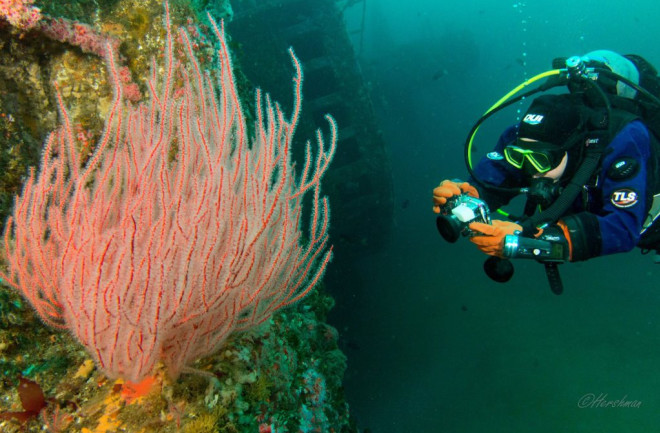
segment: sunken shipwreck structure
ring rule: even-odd
[[[327,133],[328,126],[324,116],[329,112],[336,120],[339,127],[339,138],[336,155],[324,182],[324,192],[330,196],[332,212],[331,237],[339,260],[376,250],[386,242],[392,222],[392,206],[393,196],[390,164],[371,101],[360,72],[339,5],[335,0],[269,0],[247,1],[232,2],[235,14],[227,27],[240,68],[250,81],[265,89],[289,110],[292,98],[290,83],[292,68],[287,48],[292,47],[302,63],[304,73],[302,118],[296,138],[313,137],[317,128]],[[296,143],[300,153],[305,143]]]

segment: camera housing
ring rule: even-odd
[[[441,207],[441,214],[437,218],[436,222],[437,228],[442,237],[448,242],[453,243],[457,241],[461,235],[468,236],[472,233],[468,225],[473,222],[479,222],[487,224],[491,224],[490,211],[488,206],[483,200],[464,194],[449,198],[445,205]]]

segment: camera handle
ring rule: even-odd
[[[488,277],[497,282],[504,283],[509,281],[513,275],[514,271],[513,265],[509,259],[496,257],[489,257],[484,263],[484,270]],[[545,268],[546,274],[551,291],[556,295],[561,295],[563,292],[563,282],[562,282],[558,267],[559,262],[542,262]]]
[[[552,292],[556,295],[561,295],[563,291],[563,285],[559,271],[558,266],[558,262],[544,262],[545,269],[549,285]]]
[[[567,247],[558,235],[550,230],[548,230],[539,238],[529,238],[516,235],[509,235],[505,236],[503,251],[504,258],[516,258],[535,259],[544,265],[549,285],[551,290],[554,294],[559,295],[563,292],[563,285],[557,264],[563,263],[567,257]]]

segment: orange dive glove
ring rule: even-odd
[[[512,222],[499,220],[492,220],[492,225],[478,222],[471,223],[469,227],[472,231],[480,233],[470,238],[470,241],[476,245],[483,252],[488,255],[502,257],[502,253],[504,244],[504,236],[513,234],[517,231],[522,231],[522,227],[518,224]]]
[[[440,207],[445,205],[448,199],[456,195],[466,193],[472,197],[479,198],[478,190],[467,182],[458,183],[450,180],[443,180],[438,187],[434,188],[433,193],[433,210],[436,214],[440,212]]]

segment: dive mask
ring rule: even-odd
[[[507,162],[517,169],[526,169],[532,173],[545,173],[559,165],[566,151],[555,144],[546,142],[536,141],[521,141],[519,138],[516,142],[508,145],[504,149],[504,155]]]

